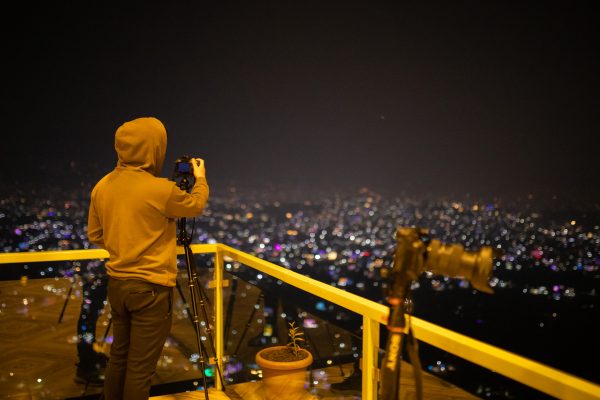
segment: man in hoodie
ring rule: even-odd
[[[204,161],[198,158],[192,159],[194,184],[189,192],[180,189],[175,182],[159,177],[166,153],[167,135],[164,125],[157,118],[145,117],[126,122],[118,128],[115,135],[115,149],[118,156],[117,166],[97,183],[92,191],[88,219],[88,237],[91,242],[107,250],[110,256],[106,264],[108,279],[108,297],[111,308],[113,338],[108,365],[105,374],[103,398],[113,400],[148,399],[152,376],[172,325],[173,288],[176,284],[177,269],[176,252],[176,218],[193,217],[201,214],[208,200],[209,190],[206,179]]]

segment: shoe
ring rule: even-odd
[[[360,394],[362,391],[362,373],[354,373],[347,378],[340,382],[331,384],[330,387],[331,392],[339,394]]]
[[[78,368],[76,374],[74,381],[79,384],[85,384],[91,386],[104,386],[104,375],[101,371],[96,369],[92,370],[84,370]]]

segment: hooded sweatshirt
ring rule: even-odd
[[[117,166],[97,183],[92,191],[88,217],[88,237],[91,242],[107,250],[110,256],[106,264],[107,274],[114,279],[137,279],[172,287],[176,285],[177,264],[176,255],[176,218],[192,217],[200,215],[208,200],[209,189],[205,178],[197,178],[189,193],[179,188],[175,182],[156,176],[160,173],[165,158],[167,141],[166,128],[157,118],[147,117],[126,122],[117,129],[115,136],[115,149],[118,156]]]

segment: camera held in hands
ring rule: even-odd
[[[175,164],[174,173],[174,177],[193,177],[194,175],[192,162],[195,162],[194,158],[189,156],[184,155],[176,159]]]
[[[192,163],[197,161],[193,157],[185,155],[177,158],[175,162],[172,180],[178,182],[178,186],[182,189],[188,191],[191,186],[191,179],[195,179],[194,174],[194,168]]]

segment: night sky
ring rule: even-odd
[[[276,188],[297,187],[304,191],[353,189],[364,186],[387,193],[479,194],[507,196],[525,193],[573,195],[600,200],[598,156],[599,115],[598,14],[588,2],[481,2],[379,2],[375,1],[219,2],[164,2],[107,6],[105,2],[63,2],[23,7],[4,17],[12,23],[4,29],[4,126],[0,160],[2,182],[53,180],[76,169],[108,172],[117,162],[113,147],[114,132],[121,123],[138,116],[155,116],[165,123],[170,137],[163,176],[169,176],[176,156],[187,154],[204,157],[211,189],[238,183]]]

